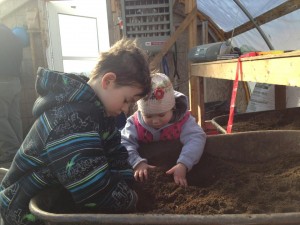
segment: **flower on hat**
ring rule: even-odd
[[[156,99],[157,100],[161,100],[164,96],[164,90],[161,88],[156,88],[154,91],[154,95]]]
[[[164,113],[172,109],[175,105],[175,98],[173,86],[169,78],[169,77],[164,74],[160,73],[156,73],[152,75],[151,90],[151,91],[147,96],[147,97],[141,99],[137,102],[138,106],[138,110],[142,112],[143,114],[150,115],[155,114]]]

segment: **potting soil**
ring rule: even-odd
[[[300,212],[300,154],[294,153],[285,154],[283,149],[282,155],[276,157],[260,163],[248,163],[219,158],[206,153],[204,153],[200,161],[187,175],[188,182],[189,186],[185,188],[175,184],[171,176],[164,173],[175,164],[178,152],[164,152],[164,154],[158,154],[151,152],[152,155],[149,163],[158,167],[149,173],[149,179],[145,182],[136,184],[135,188],[139,196],[139,202],[137,208],[137,213],[182,214],[199,214],[203,215],[222,214],[240,214],[294,212]],[[57,213],[82,213],[72,205],[71,201],[67,201],[67,195],[65,195],[51,212]],[[85,211],[83,213],[102,213]],[[153,149],[158,153],[161,149]]]

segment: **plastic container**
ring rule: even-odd
[[[156,224],[189,225],[238,225],[265,225],[300,224],[300,212],[286,213],[250,214],[234,214],[212,215],[157,214],[64,214],[58,214],[52,213],[49,209],[55,204],[55,200],[58,196],[56,192],[49,190],[39,194],[30,201],[30,209],[33,214],[45,221],[47,225],[71,224],[75,225],[79,224],[83,225],[94,224],[118,225],[131,224],[147,224],[152,225]],[[206,143],[205,152],[226,159],[232,159],[247,163],[252,162],[263,162],[275,156],[279,156],[283,153],[283,149],[288,152],[300,153],[300,131],[269,131],[263,132],[260,131],[256,132],[209,136]],[[145,147],[145,151],[156,148],[177,150],[181,149],[180,143],[176,142],[170,143],[165,142],[161,143],[152,143]]]
[[[300,130],[300,107],[295,108],[291,108],[280,110],[273,110],[238,114],[234,115],[233,126],[232,131],[233,133],[242,132],[254,131],[265,130]],[[211,122],[217,129],[220,133],[227,134],[226,127],[227,127],[228,119],[229,115],[222,115],[224,116],[219,116],[212,118]]]

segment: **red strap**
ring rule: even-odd
[[[232,130],[234,114],[234,110],[235,106],[236,97],[238,86],[238,82],[239,74],[243,75],[242,74],[242,63],[240,58],[238,58],[237,66],[236,71],[236,76],[233,85],[231,100],[230,106],[230,110],[228,122],[227,127],[227,133],[230,134]]]

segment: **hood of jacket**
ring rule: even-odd
[[[100,102],[92,88],[87,84],[88,79],[83,76],[73,74],[54,71],[49,70],[44,68],[39,68],[37,73],[37,77],[35,85],[36,90],[39,96],[35,102],[33,108],[33,114],[36,118],[46,111],[55,107],[58,107],[66,104],[79,103],[85,102],[88,103],[93,103],[99,106],[103,106]]]
[[[174,111],[173,118],[171,122],[174,122],[179,120],[184,117],[185,113],[189,110],[188,107],[189,107],[188,103],[189,103],[187,96],[180,92],[174,90],[175,102],[175,106]]]

